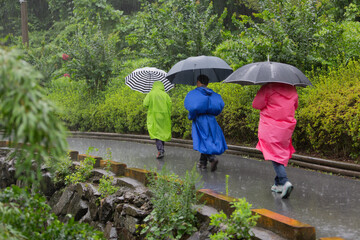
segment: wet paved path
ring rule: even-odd
[[[213,173],[208,170],[200,172],[203,182],[203,188],[209,188],[217,192],[225,194],[226,189],[225,176],[229,174],[229,196],[241,198],[245,197],[254,208],[265,208],[316,227],[317,237],[341,237],[348,240],[360,240],[360,180],[325,174],[293,167],[287,167],[288,177],[295,187],[289,199],[281,199],[278,194],[273,193],[269,190],[273,182],[274,174],[272,164],[268,162],[244,158],[239,156],[228,154],[224,154],[218,157],[219,161],[218,170]],[[155,168],[161,168],[165,163],[167,168],[182,177],[186,171],[191,169],[199,158],[199,153],[187,148],[165,146],[165,158],[160,161],[155,159],[156,149],[155,144],[147,144],[110,140],[78,138],[68,138],[69,148],[77,151],[81,154],[85,153],[90,146],[98,148],[99,152],[93,152],[92,155],[105,157],[107,147],[111,149],[113,160],[125,163],[129,167],[136,167],[150,170]]]

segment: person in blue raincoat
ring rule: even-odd
[[[185,108],[189,111],[188,119],[192,121],[192,129],[193,149],[201,153],[200,159],[198,165],[199,169],[206,169],[208,160],[211,165],[211,171],[215,171],[217,168],[218,161],[214,155],[220,155],[228,148],[222,130],[218,124],[215,117],[221,113],[224,107],[224,103],[220,95],[215,92],[211,89],[207,88],[209,81],[208,77],[205,75],[199,75],[197,79],[197,88],[191,91],[186,95],[184,103]]]

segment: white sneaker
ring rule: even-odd
[[[283,189],[283,185],[275,185],[275,184],[271,187],[271,191],[278,193],[282,193]]]
[[[282,190],[281,198],[285,198],[284,199],[289,197],[293,189],[293,185],[288,181],[283,185],[283,192]]]

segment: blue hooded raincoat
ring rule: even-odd
[[[189,111],[188,118],[193,121],[192,124],[192,129],[193,149],[203,154],[220,155],[227,149],[227,145],[222,131],[216,120],[215,116],[219,115],[224,107],[224,103],[220,95],[216,93],[212,90],[208,88],[202,87],[197,87],[197,88],[189,92],[185,98],[184,104],[186,109]]]

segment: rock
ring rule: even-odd
[[[55,193],[56,189],[54,184],[52,180],[51,174],[48,172],[42,174],[42,178],[40,184],[40,189],[43,194],[48,198],[52,196]]]
[[[141,238],[137,238],[132,235],[126,228],[117,228],[118,240],[134,240],[143,239]]]
[[[111,176],[115,176],[115,174],[102,169],[93,169],[91,173],[91,175],[89,179],[89,181],[95,183],[99,183],[99,181],[104,175]]]
[[[88,211],[88,202],[85,201],[81,199],[81,195],[78,193],[76,191],[70,203],[67,213],[69,213],[74,216],[75,221],[79,221]]]
[[[125,219],[124,220],[124,228],[126,228],[130,233],[135,234],[137,229],[136,226],[140,221],[136,218],[131,216],[126,215]]]
[[[142,218],[146,216],[146,212],[134,206],[128,204],[124,204],[123,206],[123,210],[122,211],[127,215],[134,216],[132,217]]]
[[[99,206],[95,203],[97,202],[91,201],[89,203],[89,210],[90,216],[93,221],[97,221],[99,218]]]
[[[195,232],[194,234],[190,236],[187,240],[200,240],[200,232]]]
[[[104,199],[103,199],[99,212],[99,217],[101,222],[105,223],[112,220],[114,211],[118,203],[120,203],[120,202],[119,198],[115,195],[111,195]]]
[[[67,209],[74,194],[74,185],[70,185],[72,186],[67,187],[61,196],[58,202],[54,207],[52,210],[52,212],[56,215],[63,215],[67,214]]]
[[[89,224],[93,221],[92,220],[90,213],[90,210],[88,210],[86,214],[78,221],[81,223],[85,223]]]
[[[109,239],[110,240],[117,240],[118,238],[117,231],[115,227],[114,227],[112,222],[107,222],[107,223],[104,230],[104,234],[105,238]]]
[[[59,200],[61,197],[63,193],[62,191],[56,191],[51,197],[49,201],[48,202],[49,206],[53,208],[54,208],[54,207],[59,201]]]
[[[100,198],[101,194],[100,193],[97,189],[97,188],[93,186],[93,185],[89,183],[88,185],[87,183],[87,191],[85,193],[85,199],[90,200],[88,201],[93,201],[95,198],[95,201]]]
[[[124,196],[125,199],[123,200],[127,203],[133,203],[135,198],[135,196],[134,192],[130,191],[129,191],[125,193]]]
[[[0,160],[0,188],[5,188],[12,185],[12,184],[16,184],[15,173],[15,169],[12,165],[12,162],[7,161],[5,157],[1,157]]]
[[[94,221],[90,223],[90,227],[91,226],[97,230],[103,232],[104,232],[105,226],[104,224],[96,221]]]

